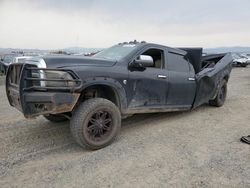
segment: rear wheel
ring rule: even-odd
[[[48,114],[49,115],[44,115],[44,119],[45,118],[48,120],[52,122],[61,122],[69,120],[64,116],[62,115]]]
[[[209,103],[212,106],[221,107],[224,103],[226,99],[227,93],[227,81],[225,80],[224,79],[221,83],[219,90],[215,99],[214,100],[210,100]]]
[[[101,98],[94,98],[86,101],[81,104],[80,105],[73,114],[70,124],[71,132],[74,138],[78,144],[82,146],[86,146],[91,149],[99,149],[104,147],[111,143],[117,135],[120,129],[121,125],[121,115],[119,110],[114,103],[108,100]]]

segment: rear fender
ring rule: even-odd
[[[197,88],[196,92],[196,96],[193,104],[193,108],[194,108],[202,104],[207,103],[207,102],[215,97],[217,93],[220,86],[221,81],[226,78],[228,79],[232,69],[232,63],[233,59],[230,53],[228,53],[218,62],[216,64],[213,68],[206,68],[197,74],[196,75]]]

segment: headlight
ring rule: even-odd
[[[44,71],[44,79],[49,79],[47,80],[53,79],[56,81],[45,81],[45,86],[48,87],[71,87],[75,86],[75,82],[73,81],[69,81],[74,79],[72,77],[68,72],[60,71]]]
[[[35,81],[34,80],[33,85],[45,87],[71,87],[75,86],[76,83],[72,80],[74,80],[72,76],[67,72],[63,71],[42,70],[41,70],[37,70],[32,72],[32,78],[36,78],[43,79],[40,81]]]

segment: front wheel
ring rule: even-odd
[[[223,80],[220,85],[220,87],[216,97],[214,100],[210,100],[209,103],[212,106],[221,107],[224,103],[226,99],[227,93],[227,81],[225,80]]]
[[[91,149],[99,149],[104,147],[111,143],[117,135],[120,129],[121,125],[121,115],[119,109],[111,101],[101,98],[94,98],[86,101],[81,104],[80,105],[73,114],[72,118],[70,122],[70,127],[72,135],[78,144],[82,146],[86,146]]]

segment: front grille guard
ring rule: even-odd
[[[56,69],[42,68],[38,68],[34,66],[26,64],[23,67],[21,80],[23,83],[22,91],[27,91],[57,91],[65,92],[63,91],[73,92],[77,91],[81,88],[82,82],[79,78],[73,71],[66,69]],[[47,71],[52,71],[65,72],[69,74],[70,74],[73,79],[64,79],[48,78],[42,77],[36,78],[32,77],[32,73],[39,74],[46,72]],[[74,86],[46,86],[46,82],[62,83],[74,83]],[[40,85],[34,85],[34,83],[40,83]]]
[[[82,82],[79,78],[73,71],[65,69],[55,69],[39,68],[33,65],[29,64],[12,64],[7,72],[6,81],[6,92],[10,105],[16,108],[22,112],[26,118],[31,118],[43,114],[71,112],[73,108],[77,101],[80,94],[78,91],[81,88]],[[42,77],[37,78],[32,77],[32,73],[40,73],[40,71],[61,71],[61,74],[52,74],[53,77],[49,79]],[[70,82],[75,84],[63,84],[63,85],[72,87],[50,87],[46,86],[46,82],[50,82],[51,81],[54,83],[66,83]],[[34,83],[39,83],[44,81],[45,85],[40,83],[40,86],[34,85]],[[62,79],[51,79],[57,76]],[[73,78],[71,79],[65,79],[67,78]],[[66,72],[67,74],[63,74]]]
[[[23,65],[21,64],[18,64],[14,65],[10,65],[8,69],[7,75],[6,76],[6,80],[7,84],[11,85],[10,86],[18,88],[20,83],[20,81]]]

